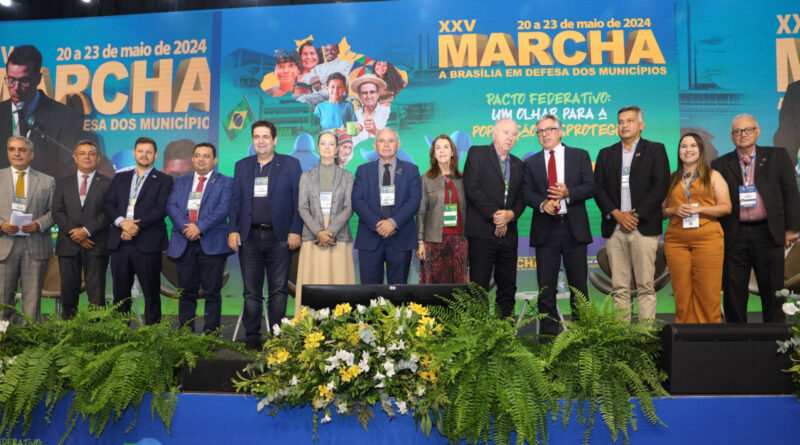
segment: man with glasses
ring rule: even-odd
[[[668,192],[670,174],[668,158],[663,144],[647,140],[641,137],[645,124],[642,110],[637,106],[627,106],[619,109],[617,128],[620,141],[599,151],[595,167],[595,201],[602,214],[601,232],[606,241],[606,246],[612,277],[612,292],[615,308],[622,309],[621,316],[628,321],[631,317],[631,283],[636,282],[639,320],[656,318],[656,295],[654,287],[655,264],[659,241],[662,231],[662,203]]]
[[[73,147],[81,139],[82,129],[82,117],[72,109],[47,97],[43,91],[37,89],[42,77],[42,55],[33,45],[23,45],[15,48],[8,57],[4,81],[8,89],[10,98],[0,103],[0,140],[6,141],[12,135],[27,137],[35,143],[37,155],[30,164],[34,169],[56,178],[74,172]],[[0,160],[0,168],[9,166],[8,160],[4,158]]]
[[[731,125],[731,139],[737,149],[715,160],[711,166],[725,178],[729,188],[732,207],[731,214],[720,218],[725,238],[725,253],[723,267],[723,298],[726,321],[734,323],[746,323],[751,269],[754,270],[762,302],[763,322],[783,322],[784,318],[781,308],[782,301],[774,293],[783,287],[784,247],[789,247],[797,240],[800,227],[800,199],[791,160],[783,148],[757,146],[756,142],[760,134],[760,129],[754,117],[748,114],[740,114],[733,119]]]
[[[556,336],[559,332],[556,299],[557,280],[562,259],[571,291],[571,301],[574,315],[574,295],[576,290],[588,298],[587,279],[587,246],[592,240],[585,200],[593,198],[595,185],[589,153],[584,149],[568,147],[560,142],[563,136],[562,123],[556,115],[546,114],[540,117],[536,125],[536,133],[543,150],[528,158],[523,164],[523,197],[525,204],[533,209],[530,237],[530,246],[535,247],[539,293],[537,301],[539,314],[547,314],[547,318],[542,319],[540,334]]]

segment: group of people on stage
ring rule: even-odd
[[[299,248],[296,301],[301,304],[303,284],[355,284],[354,247],[357,251],[361,284],[406,283],[413,253],[421,260],[420,283],[476,283],[487,289],[494,277],[496,300],[503,316],[514,314],[519,218],[528,206],[533,211],[529,245],[535,248],[539,289],[538,310],[546,315],[541,333],[555,335],[559,330],[556,300],[557,279],[562,260],[570,288],[587,296],[587,245],[593,242],[585,202],[593,197],[602,214],[601,226],[610,264],[614,304],[630,320],[632,288],[636,289],[639,319],[656,318],[654,271],[664,219],[669,219],[663,247],[673,284],[677,322],[720,322],[720,288],[728,322],[746,322],[750,269],[755,270],[765,322],[780,322],[783,317],[775,293],[782,285],[784,250],[797,240],[800,227],[800,197],[791,160],[784,149],[755,145],[761,132],[754,117],[742,113],[731,121],[731,137],[736,149],[709,164],[701,137],[693,132],[680,137],[677,169],[670,174],[665,145],[642,138],[644,111],[632,105],[618,111],[617,129],[620,141],[599,151],[594,168],[587,150],[564,145],[562,123],[556,115],[546,114],[537,119],[536,134],[543,149],[523,161],[510,153],[520,137],[517,123],[507,118],[496,121],[490,145],[470,147],[462,173],[454,142],[444,134],[433,139],[429,152],[430,167],[421,176],[417,165],[398,159],[401,137],[392,127],[373,128],[377,160],[360,165],[354,175],[341,167],[352,156],[353,139],[334,130],[323,131],[317,138],[319,165],[303,173],[298,159],[275,152],[279,132],[272,122],[261,120],[251,125],[254,154],[236,162],[233,179],[217,172],[217,148],[209,142],[194,145],[191,160],[193,172],[176,178],[153,168],[159,152],[155,140],[140,136],[132,147],[136,167],[109,178],[98,172],[99,148],[91,139],[75,143],[72,159],[78,170],[57,180],[35,169],[34,159],[49,158],[53,153],[40,153],[25,128],[36,123],[29,105],[46,100],[37,90],[42,57],[32,50],[31,64],[23,60],[24,51],[10,58],[5,81],[11,97],[0,109],[8,107],[11,135],[6,142],[9,167],[0,170],[0,304],[12,304],[19,281],[22,311],[35,320],[39,318],[42,283],[53,251],[49,230],[54,223],[60,227],[55,252],[59,259],[63,317],[75,315],[83,281],[90,304],[105,304],[105,272],[110,263],[115,303],[128,312],[134,277],[138,278],[145,299],[144,322],[149,325],[161,320],[160,279],[163,252],[176,261],[180,289],[179,322],[193,327],[198,297],[205,298],[204,332],[220,327],[221,290],[227,256],[238,251],[244,287],[244,323],[248,348],[260,346],[264,278],[268,283],[268,323],[275,324],[285,316],[292,251]],[[354,212],[359,218],[354,240],[349,222]],[[377,96],[374,83],[363,81],[364,92]],[[166,216],[172,221],[172,235],[167,237]],[[13,317],[10,309],[4,309],[1,318]]]

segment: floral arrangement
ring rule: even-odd
[[[320,423],[329,423],[332,408],[342,415],[356,415],[364,429],[372,416],[371,405],[378,403],[389,417],[413,412],[419,420],[429,416],[430,407],[437,403],[436,389],[440,368],[434,361],[433,340],[441,333],[442,327],[422,305],[412,303],[407,306],[395,306],[381,297],[370,302],[369,306],[358,305],[354,308],[348,303],[339,304],[333,309],[313,310],[303,307],[293,319],[285,319],[272,327],[273,337],[267,341],[255,361],[248,366],[235,382],[237,391],[249,392],[259,397],[258,410],[269,407],[272,415],[282,408],[312,404],[314,408],[314,430],[316,434],[318,415],[323,414]]]
[[[793,366],[786,370],[790,375],[794,384],[800,388],[800,295],[793,293],[786,289],[782,289],[776,293],[777,296],[785,298],[786,302],[782,305],[782,310],[787,316],[787,321],[791,323],[794,335],[792,338],[784,341],[777,341],[779,353],[790,353]]]

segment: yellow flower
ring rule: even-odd
[[[409,304],[409,308],[416,313],[422,316],[426,316],[430,314],[429,313],[427,309],[418,303],[412,302]]]
[[[333,394],[332,391],[327,388],[326,385],[318,385],[318,390],[320,397],[322,397],[329,401],[333,398]]]
[[[267,356],[267,360],[269,367],[275,364],[279,364],[284,362],[288,359],[290,355],[288,351],[282,348]]]
[[[422,316],[421,321],[420,319],[420,324],[427,325],[431,327],[435,324],[435,319],[431,317],[426,316]]]
[[[316,331],[311,333],[306,337],[304,343],[305,350],[317,348],[320,344],[325,338],[323,334]]]
[[[348,368],[343,367],[339,369],[340,376],[343,382],[350,382],[354,378],[358,376],[361,372],[361,368],[357,365],[353,365]]]
[[[337,317],[350,313],[352,310],[351,304],[347,303],[343,303],[337,305],[334,310],[334,315]]]
[[[307,316],[309,315],[308,309],[306,307],[302,306],[301,307],[300,311],[296,314],[295,315],[290,322],[291,326],[295,326],[296,324]]]
[[[423,371],[419,373],[419,374],[422,379],[430,381],[431,383],[435,383],[437,379],[437,377],[435,371]]]
[[[417,326],[415,334],[418,337],[423,337],[427,335],[426,330],[426,326],[423,324],[421,324]]]

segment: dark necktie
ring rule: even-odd
[[[18,116],[18,123],[19,135],[22,136],[27,137],[28,133],[28,124],[25,112],[24,107],[16,109]]]
[[[201,192],[203,191],[204,183],[205,179],[206,181],[206,177],[202,176],[201,175],[198,179],[198,184],[196,188],[195,192]],[[196,222],[198,218],[198,210],[190,210],[189,215],[189,219],[191,223],[196,223]]]
[[[391,174],[389,169],[391,164],[384,164],[385,169],[383,173],[382,180],[382,186],[391,186]],[[391,218],[391,206],[381,206],[381,213],[384,218]]]
[[[548,165],[548,186],[551,187],[555,186],[557,182],[557,172],[555,156],[555,150],[550,150]]]

